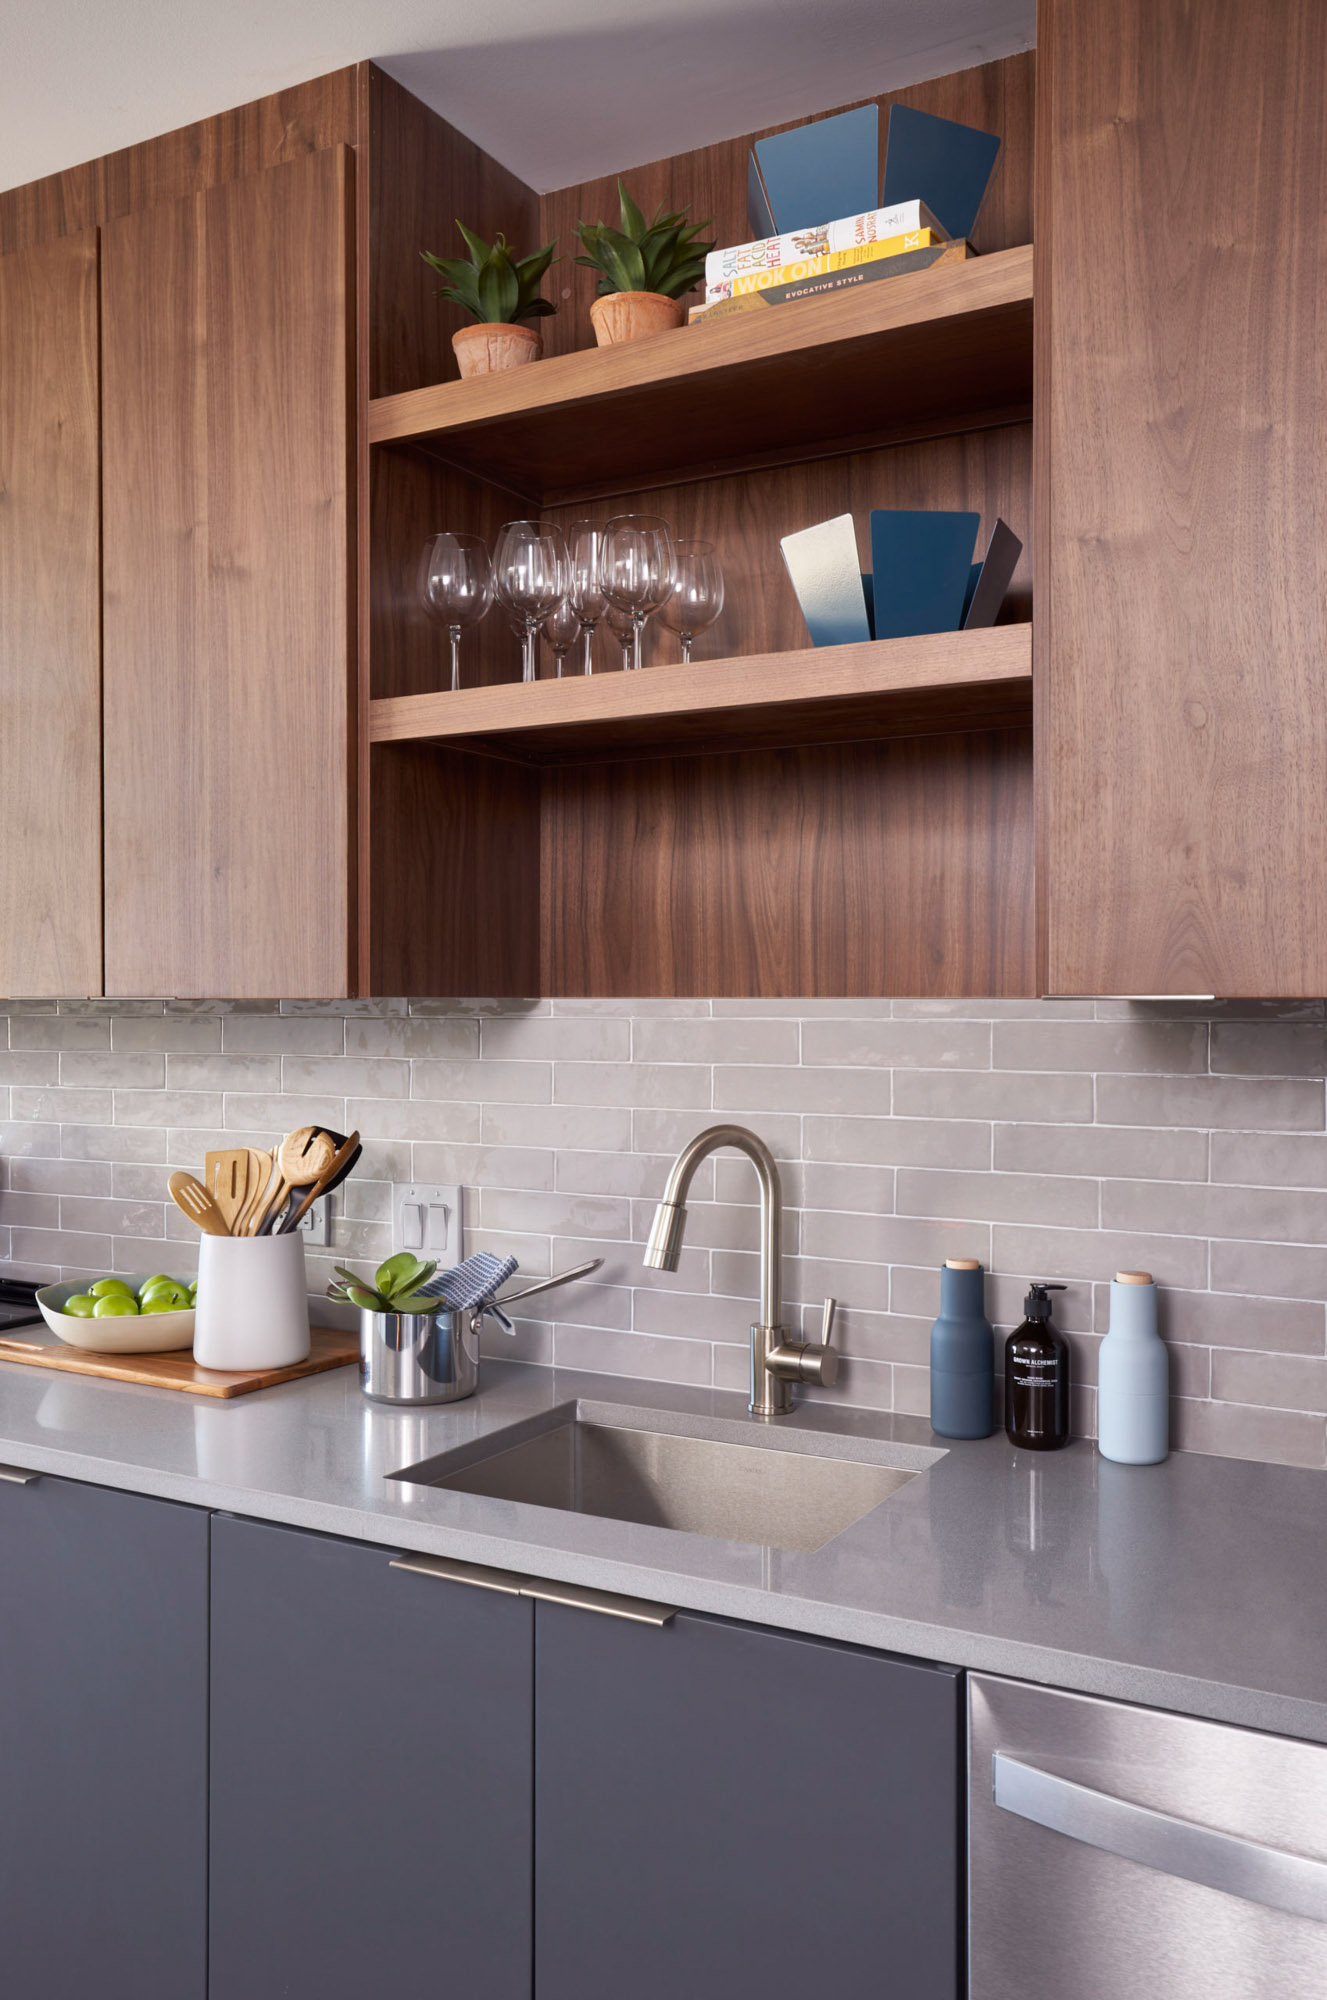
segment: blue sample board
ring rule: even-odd
[[[754,148],[775,232],[784,234],[875,210],[879,201],[879,106],[871,104],[761,139]]]
[[[870,516],[873,581],[874,637],[880,639],[959,630],[964,614],[980,517],[976,512],[900,510],[872,510]]]
[[[896,103],[891,107],[887,135],[882,204],[887,207],[917,198],[923,200],[952,239],[970,237],[1000,150],[1000,137]]]
[[[835,645],[868,640],[872,637],[852,515],[846,514],[783,537],[780,546],[814,646]]]

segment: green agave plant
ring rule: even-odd
[[[440,1305],[439,1299],[419,1295],[419,1287],[428,1283],[437,1269],[436,1261],[425,1262],[406,1250],[395,1254],[378,1267],[372,1281],[363,1280],[346,1267],[335,1266],[338,1281],[329,1286],[327,1296],[331,1299],[375,1312],[426,1313],[437,1311]]]
[[[528,257],[515,258],[502,232],[497,235],[491,245],[458,221],[457,226],[470,252],[469,259],[441,258],[422,250],[423,260],[446,280],[436,295],[463,308],[483,323],[511,323],[553,314],[557,308],[540,295],[540,284],[554,257],[556,240]]]
[[[649,225],[619,179],[621,229],[600,223],[577,223],[577,231],[586,251],[574,261],[601,272],[596,293],[602,297],[621,292],[652,292],[678,299],[703,278],[705,257],[715,243],[696,240],[714,219],[690,226],[684,213],[665,213],[661,204]]]

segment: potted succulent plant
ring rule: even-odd
[[[574,261],[600,271],[597,295],[590,309],[598,344],[609,345],[677,327],[683,322],[682,296],[703,278],[705,257],[715,244],[696,240],[713,219],[690,226],[684,213],[665,213],[662,203],[649,224],[619,179],[621,226],[579,223],[576,229],[586,252]]]
[[[451,338],[462,378],[522,365],[539,357],[542,345],[539,329],[520,323],[552,314],[557,308],[540,295],[540,284],[553,259],[557,240],[529,256],[517,259],[500,231],[491,245],[457,221],[457,225],[469,251],[469,258],[440,258],[426,251],[420,253],[424,261],[446,280],[436,295],[472,314],[478,324],[458,329]]]

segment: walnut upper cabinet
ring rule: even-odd
[[[92,229],[0,257],[0,705],[0,993],[76,998],[101,992],[101,747],[100,743],[97,233]]]
[[[106,994],[255,997],[347,994],[352,946],[353,513],[351,152],[337,146],[108,222],[103,231],[104,677]]]
[[[1327,450],[1327,8],[1315,0],[1043,0],[1038,10],[1036,623],[1034,632],[1043,991],[1310,996],[1327,991],[1327,534],[1322,493]]]

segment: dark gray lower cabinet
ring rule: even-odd
[[[12,2000],[202,2000],[206,1992],[206,1868],[208,1515],[189,1507],[42,1476],[25,1485],[0,1482],[0,1996]]]
[[[387,1551],[219,1515],[212,1533],[211,2000],[529,2000],[531,1973],[532,1606],[528,1601],[391,1568]]]
[[[961,1673],[863,1650],[682,1613],[660,1629],[541,1603],[536,1610],[535,2000],[808,2000],[955,2000],[959,1975]]]

